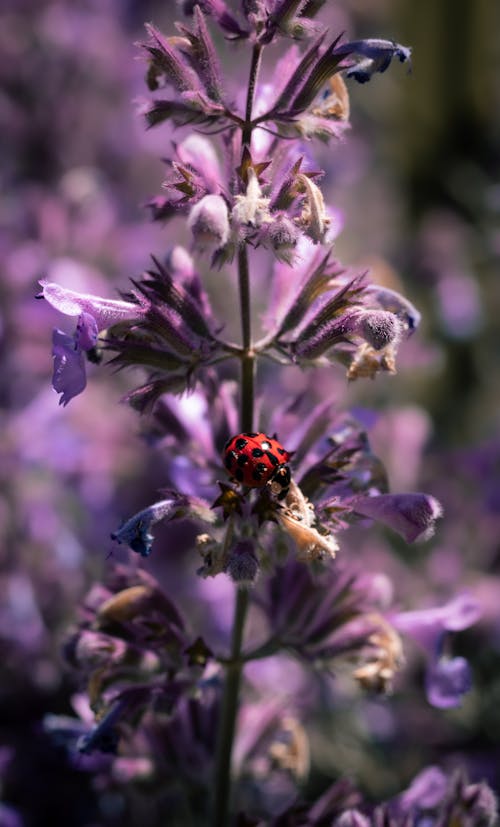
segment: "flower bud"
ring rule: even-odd
[[[177,146],[177,153],[183,164],[188,164],[193,167],[202,175],[210,189],[216,189],[221,178],[221,172],[219,162],[213,144],[205,137],[196,133],[192,133]]]
[[[327,215],[323,195],[320,189],[307,175],[300,173],[296,178],[298,186],[305,195],[305,202],[299,220],[299,224],[305,233],[312,239],[314,243],[322,243],[329,224],[329,219]]]
[[[382,350],[399,337],[400,331],[400,326],[396,317],[392,312],[382,311],[370,311],[361,315],[359,323],[359,334],[377,351]]]
[[[263,196],[257,175],[252,167],[249,167],[247,172],[248,180],[246,191],[244,195],[236,195],[235,202],[232,212],[232,220],[235,224],[250,227],[259,227],[271,220],[269,209],[269,198]]]
[[[193,260],[190,254],[184,247],[178,245],[173,247],[167,252],[166,259],[166,265],[169,272],[174,279],[182,280],[191,278],[195,273],[195,269]]]
[[[282,261],[290,265],[293,263],[294,252],[299,238],[299,232],[296,226],[286,216],[282,215],[269,224],[267,232],[270,243],[278,260]]]
[[[221,195],[206,195],[192,208],[188,220],[188,226],[192,233],[196,248],[201,252],[211,249],[218,249],[227,243],[229,236],[229,221],[226,203]]]
[[[239,587],[248,587],[254,585],[258,575],[260,566],[254,550],[253,544],[248,541],[239,541],[230,552],[225,567],[225,572]]]
[[[370,823],[366,816],[356,809],[347,809],[333,822],[333,827],[370,827]]]
[[[448,781],[442,770],[436,766],[429,766],[417,774],[406,791],[402,793],[399,800],[401,808],[405,813],[410,811],[417,806],[422,809],[433,809],[439,806],[444,799],[447,791]]]

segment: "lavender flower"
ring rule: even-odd
[[[394,616],[392,620],[396,628],[412,637],[423,646],[429,657],[429,662],[426,674],[426,692],[429,703],[439,708],[448,708],[458,706],[461,702],[464,695],[471,689],[472,681],[470,667],[466,659],[459,657],[450,658],[445,652],[448,633],[467,629],[479,620],[481,612],[478,602],[470,595],[464,593],[451,600],[442,607],[403,612]]]
[[[244,0],[232,11],[224,0],[180,4],[191,19],[167,36],[150,23],[141,50],[147,61],[146,83],[153,98],[140,106],[149,128],[166,123],[182,131],[166,161],[162,194],[149,201],[155,219],[175,222],[175,233],[190,234],[192,255],[178,244],[166,247],[116,301],[68,290],[44,279],[42,296],[60,313],[78,318],[74,335],[54,331],[54,385],[64,406],[86,386],[85,355],[95,360],[97,347],[116,369],[131,369],[133,385],[123,400],[142,414],[140,435],[158,460],[148,467],[148,486],[161,492],[110,534],[116,544],[106,580],[89,591],[63,650],[88,706],[80,721],[52,720],[46,727],[56,735],[65,731],[73,754],[102,761],[98,787],[121,790],[147,778],[156,820],[228,826],[232,822],[298,827],[303,824],[366,827],[492,823],[496,806],[488,788],[433,766],[409,783],[406,766],[387,782],[400,795],[374,806],[343,778],[331,785],[328,760],[320,783],[306,784],[315,763],[308,728],[323,728],[328,743],[331,718],[349,706],[366,713],[363,693],[406,696],[404,636],[416,637],[427,655],[426,692],[432,706],[443,709],[457,706],[472,684],[468,660],[450,653],[450,633],[469,627],[480,614],[474,599],[464,596],[432,609],[423,576],[398,577],[398,561],[375,535],[368,565],[362,542],[349,540],[376,519],[411,542],[430,539],[443,508],[430,493],[392,493],[384,466],[372,450],[366,431],[353,416],[338,412],[346,381],[395,373],[398,354],[420,322],[420,312],[394,289],[371,282],[370,271],[351,270],[333,257],[332,246],[340,223],[323,190],[323,173],[305,142],[343,138],[350,123],[349,78],[364,83],[396,61],[410,64],[410,48],[382,39],[343,41],[315,19],[322,0]],[[232,49],[251,49],[245,95],[238,87],[240,63],[232,53],[231,76],[223,76],[223,38],[233,40]],[[283,667],[288,691],[270,697],[262,674],[273,674],[273,659]],[[379,737],[391,730],[399,738],[397,712],[388,705],[375,723]],[[272,84],[260,82],[265,59],[281,50],[273,65]],[[390,563],[382,575],[369,569],[381,547]],[[175,603],[147,570],[151,565],[176,597]],[[191,551],[201,558],[197,577],[179,577],[192,569]],[[241,441],[246,449],[226,463],[222,457]],[[134,565],[122,567],[115,560],[129,551]],[[359,741],[371,715],[359,715]],[[415,611],[395,610],[411,596]],[[235,600],[232,629],[225,608]],[[404,723],[420,720],[410,707]],[[100,489],[94,507],[102,521]]]
[[[137,304],[119,300],[111,300],[88,294],[82,294],[46,280],[41,280],[42,292],[38,297],[46,299],[54,308],[65,315],[78,316],[76,332],[72,337],[57,329],[53,331],[53,347],[54,369],[52,383],[54,390],[61,394],[60,404],[65,406],[86,388],[86,368],[83,354],[94,349],[97,343],[99,332],[124,320],[141,318],[145,310]]]
[[[430,704],[438,708],[446,709],[455,707],[459,705],[464,695],[469,692],[472,687],[472,676],[469,664],[465,658],[459,657],[450,658],[442,657],[429,667],[426,674],[426,692]]]
[[[150,532],[151,527],[159,521],[183,518],[190,515],[200,518],[207,522],[213,522],[214,518],[207,505],[198,500],[180,495],[176,492],[170,492],[170,496],[140,511],[124,523],[117,531],[112,533],[111,538],[121,544],[125,544],[142,557],[148,557],[151,552],[154,537]]]
[[[57,393],[61,394],[59,404],[66,406],[71,399],[83,392],[87,384],[86,375],[86,368],[83,353],[76,340],[77,333],[72,337],[59,330],[53,330],[52,351],[54,363],[53,370],[52,386]]]
[[[379,520],[402,535],[409,543],[418,540],[428,540],[434,532],[435,521],[442,516],[442,507],[436,499],[426,494],[416,493],[395,495],[383,494],[372,497],[365,496],[357,498],[353,501],[353,509],[356,513]]]

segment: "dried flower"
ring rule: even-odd
[[[314,506],[304,496],[299,487],[291,480],[289,491],[284,501],[283,506],[276,511],[275,517],[281,528],[290,536],[297,548],[299,559],[309,561],[327,557],[334,558],[338,549],[337,540],[331,535],[322,535],[314,528],[315,516]]]

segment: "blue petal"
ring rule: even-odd
[[[52,385],[55,391],[61,395],[59,404],[66,406],[70,400],[82,392],[86,386],[86,371],[84,358],[80,349],[76,346],[74,338],[55,328],[53,332],[53,346],[52,350],[53,360],[53,370]]]
[[[471,689],[472,684],[471,671],[468,662],[461,657],[441,658],[428,669],[426,677],[426,692],[429,703],[433,706],[444,709],[456,707],[460,705],[463,695]]]
[[[346,77],[351,77],[361,83],[368,82],[374,73],[382,73],[386,71],[393,58],[398,58],[400,62],[410,62],[411,56],[411,49],[395,42],[381,39],[364,39],[366,40],[352,41],[341,45],[334,51],[338,54],[346,55],[348,57],[357,55],[363,58],[354,65],[346,69],[345,73]]]

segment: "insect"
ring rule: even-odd
[[[277,499],[284,499],[288,493],[291,477],[290,469],[287,463],[292,456],[275,437],[270,437],[264,433],[250,432],[245,432],[230,438],[224,447],[223,458],[225,467],[234,479],[247,486],[256,488],[263,487],[269,483],[276,484]]]

